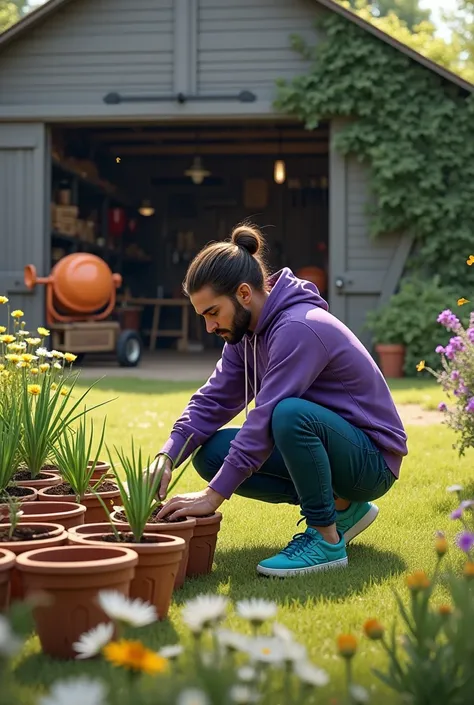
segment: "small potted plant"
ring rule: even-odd
[[[94,424],[90,421],[90,433],[88,437],[87,427],[85,418],[81,417],[75,429],[68,427],[64,433],[58,437],[54,452],[55,459],[60,470],[62,482],[56,486],[43,489],[39,491],[39,497],[41,501],[50,501],[67,502],[72,500],[87,507],[84,521],[90,523],[107,520],[109,511],[120,494],[117,485],[108,481],[100,481],[94,482],[92,479],[95,463],[101,451],[104,439],[106,422],[104,421],[96,455],[92,456],[92,450],[94,443]],[[94,457],[94,465],[89,464],[90,457]],[[100,501],[99,496],[103,499],[105,504]]]
[[[131,456],[127,456],[121,451],[117,451],[125,477],[125,483],[114,466],[114,471],[127,521],[120,532],[111,520],[110,523],[88,524],[69,530],[70,542],[81,544],[105,541],[119,544],[135,550],[139,557],[135,576],[130,588],[130,595],[147,601],[154,605],[160,618],[167,617],[176,578],[186,547],[185,541],[181,537],[146,532],[146,526],[155,504],[162,473],[154,473],[149,469],[149,476],[144,478],[141,449],[137,453],[132,441]]]
[[[18,497],[25,501],[35,500],[37,496],[37,491],[33,488],[23,487],[19,487],[12,481],[18,464],[18,446],[21,434],[21,423],[17,408],[13,405],[7,405],[3,404],[0,408],[0,504],[7,503],[11,497]]]

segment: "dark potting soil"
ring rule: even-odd
[[[27,497],[33,495],[32,490],[26,487],[11,486],[7,487],[2,495],[0,495],[0,503],[7,500],[8,497]]]
[[[42,466],[42,470],[46,472],[59,472],[59,470],[58,466],[50,464],[46,464]]]
[[[39,527],[25,527],[19,526],[14,531],[12,537],[9,536],[8,530],[0,530],[0,543],[5,542],[13,542],[30,541],[48,538],[50,536],[50,532]]]
[[[21,481],[42,480],[52,479],[47,475],[43,473],[39,473],[34,479],[29,470],[25,469],[26,470],[18,470],[13,477],[14,482]]]
[[[156,523],[177,523],[187,520],[184,518],[180,518],[171,522],[169,518],[170,517],[166,517],[158,520],[157,517],[158,514],[161,509],[161,505],[155,508],[147,523],[153,524]],[[117,521],[121,522],[128,523],[126,515],[124,511],[119,511],[115,516]]]
[[[137,543],[132,533],[127,533],[119,532],[119,540],[117,540],[117,536],[114,534],[109,534],[97,536],[89,536],[90,539],[113,543]],[[155,544],[160,543],[160,539],[149,536],[145,537],[142,537],[138,543],[143,544]]]
[[[54,487],[48,488],[45,494],[50,495],[56,495],[60,496],[65,495],[75,495],[74,491],[68,483],[63,483]],[[118,489],[117,485],[110,482],[103,482],[93,491],[94,485],[90,485],[89,489],[91,494],[94,491],[102,493],[107,492],[115,491]]]

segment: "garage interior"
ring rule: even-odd
[[[317,283],[323,294],[327,295],[329,188],[329,127],[324,124],[311,133],[294,123],[280,122],[181,124],[175,122],[171,124],[139,125],[51,126],[51,267],[64,256],[77,251],[93,252],[124,277],[115,314],[123,327],[138,330],[149,350],[168,347],[190,352],[223,345],[217,337],[204,335],[203,323],[194,314],[180,287],[189,262],[208,241],[228,238],[234,224],[247,220],[255,222],[263,229],[268,245],[267,261],[272,272],[286,266]]]

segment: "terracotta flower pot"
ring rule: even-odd
[[[0,524],[0,546],[12,552],[17,556],[28,551],[38,548],[45,548],[63,545],[67,543],[67,533],[61,525],[53,523],[41,523],[30,518],[30,521],[21,524],[17,527],[19,531],[24,530],[36,530],[38,538],[15,539],[10,541],[5,541],[1,540],[3,532],[8,532],[11,524],[6,523]],[[11,574],[11,599],[21,600],[24,596],[24,593],[21,575],[18,570],[14,567]],[[41,538],[41,534],[45,534],[46,538]]]
[[[185,548],[185,542],[182,538],[154,533],[144,533],[143,538],[152,542],[138,543],[126,542],[112,545],[124,546],[135,551],[138,555],[138,562],[133,580],[130,586],[130,596],[144,600],[154,605],[160,619],[164,619],[168,614],[176,577]],[[90,544],[103,544],[103,540],[96,538],[99,534],[113,538],[113,534],[108,524],[97,524],[76,527],[68,532],[70,543],[79,545]]]
[[[14,476],[13,480],[14,484],[19,487],[30,487],[34,488],[38,490],[59,485],[62,481],[61,477],[58,474],[50,472],[42,472],[38,475],[40,479],[32,479],[16,480]]]
[[[196,525],[196,519],[191,517],[179,522],[167,522],[147,523],[145,529],[146,533],[157,533],[165,535],[181,537],[185,542],[186,546],[178,572],[176,576],[175,589],[179,589],[184,584],[188,565],[190,543],[194,534],[194,530]],[[117,519],[121,511],[115,510],[111,513],[111,518],[116,526],[121,530],[125,530],[129,525]]]
[[[116,504],[117,497],[120,497],[120,490],[118,488],[108,491],[103,491],[99,492],[102,499],[105,504],[110,510],[107,514],[98,498],[93,494],[86,494],[81,500],[80,504],[86,507],[86,513],[83,522],[90,523],[102,522],[108,519],[109,513]],[[57,488],[47,488],[39,491],[38,495],[41,501],[75,502],[75,497],[71,494],[55,494],[54,491]],[[59,484],[58,488],[63,486]]]
[[[95,468],[92,476],[92,480],[95,481],[99,480],[105,476],[109,478],[114,475],[110,472],[110,464],[104,461],[99,461],[95,464]],[[89,468],[93,465],[93,461],[89,461],[88,466]]]
[[[380,368],[385,378],[402,378],[404,375],[404,367],[406,348],[402,345],[389,345],[379,344],[375,346],[375,350],[378,356]]]
[[[0,613],[5,611],[9,603],[10,593],[10,582],[11,572],[15,566],[16,558],[15,554],[8,550],[0,548]]]
[[[15,497],[19,499],[22,503],[27,502],[36,501],[38,494],[38,490],[32,487],[28,486],[26,487],[10,486],[6,489],[5,494],[11,497]],[[0,496],[0,503],[2,503],[2,499]]]
[[[127,548],[109,545],[93,545],[67,546],[40,549],[21,554],[17,559],[17,569],[21,571],[26,594],[42,593],[47,598],[34,608],[35,625],[43,651],[46,655],[63,659],[74,658],[76,654],[72,647],[83,633],[109,620],[96,602],[97,594],[103,590],[114,590],[128,596],[131,582],[138,560],[137,553]]]
[[[192,540],[191,538],[187,572],[187,576],[190,577],[208,574],[212,571],[213,562],[217,541],[217,535],[219,531],[222,518],[222,514],[219,511],[208,517],[197,517]]]
[[[35,521],[40,522],[50,522],[61,525],[66,530],[70,528],[84,523],[84,518],[86,511],[86,506],[72,502],[35,501],[37,502],[22,503],[21,510],[24,514],[20,519],[20,523]]]

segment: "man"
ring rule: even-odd
[[[399,476],[403,457],[407,454],[406,435],[385,380],[369,354],[357,337],[328,311],[328,307],[313,284],[296,278],[288,268],[270,277],[261,258],[262,236],[256,227],[242,226],[235,229],[230,242],[213,243],[200,252],[190,265],[183,285],[197,313],[205,318],[207,331],[221,336],[225,342],[222,357],[209,381],[193,396],[158,456],[167,456],[159,496],[164,497],[174,462],[185,446],[181,461],[199,448],[194,460],[196,470],[209,484],[203,491],[178,496],[166,501],[158,517],[204,516],[212,513],[235,493],[262,501],[300,505],[307,531],[296,535],[279,554],[261,561],[256,569],[262,574],[284,577],[347,565],[346,544],[374,521],[379,510],[371,501],[387,493]],[[221,428],[245,408],[248,415],[241,429]],[[248,403],[253,397],[256,406],[248,413]]]

